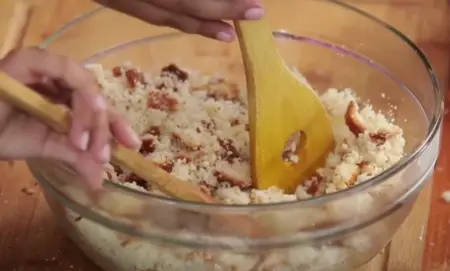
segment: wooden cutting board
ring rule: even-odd
[[[0,271],[32,271],[36,270],[59,271],[71,270],[86,271],[99,271],[56,226],[39,188],[23,163],[16,163],[12,168],[6,163],[0,163],[0,248]],[[435,176],[433,189],[429,186],[425,187],[411,214],[387,248],[370,263],[358,271],[446,271],[450,270],[450,204],[446,205],[440,198],[442,191],[450,188],[450,182],[446,182],[450,174],[450,140],[444,141],[441,157]],[[448,87],[450,49],[449,2],[445,0],[346,0],[356,6],[395,26],[418,44],[431,60],[438,74],[444,89]],[[34,45],[39,43],[61,26],[76,16],[90,10],[96,6],[86,0],[45,0],[32,18],[32,26],[26,37],[26,44]],[[14,0],[0,0],[0,40],[2,40]],[[265,5],[274,12],[283,1],[267,0]],[[446,116],[446,125],[444,129],[444,139],[450,137],[450,117]]]

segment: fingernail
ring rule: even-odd
[[[104,162],[108,162],[110,160],[111,154],[111,148],[109,144],[108,144],[104,146],[100,153],[100,159]]]
[[[234,35],[227,32],[222,32],[224,31],[220,32],[219,32],[216,37],[218,40],[228,42],[233,40],[234,39]]]
[[[244,18],[248,20],[256,20],[261,19],[264,15],[264,9],[260,7],[254,7],[247,10],[244,15]]]
[[[89,142],[89,132],[85,131],[86,132],[83,132],[80,138],[79,147],[80,149],[84,151],[87,150]]]
[[[97,96],[95,103],[97,109],[102,110],[106,110],[107,108],[107,104],[105,98],[103,96],[99,95],[100,96]]]

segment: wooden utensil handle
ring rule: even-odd
[[[0,97],[5,100],[32,115],[37,117],[52,127],[52,128],[61,133],[66,133],[70,126],[70,110],[65,106],[54,104],[36,92],[28,88],[19,82],[13,79],[4,73],[0,71]]]
[[[14,10],[11,16],[10,20],[8,24],[8,28],[2,46],[0,50],[0,57],[3,57],[7,54],[13,49],[21,47],[23,43],[24,38],[28,28],[33,9],[33,3],[31,3],[31,0],[16,0]]]

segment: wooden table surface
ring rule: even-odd
[[[38,270],[59,271],[70,270],[99,271],[59,229],[52,219],[47,205],[34,180],[23,163],[17,163],[11,168],[5,163],[0,163],[0,249],[0,271],[28,271]],[[442,150],[432,186],[425,187],[413,211],[387,248],[369,264],[360,271],[370,271],[385,270],[394,271],[450,271],[450,204],[445,204],[440,196],[443,191],[450,188],[450,152],[450,118],[447,114],[445,120]],[[388,22],[411,38],[424,50],[437,71],[443,90],[448,88],[450,57],[450,2],[442,0],[345,0],[362,9]],[[26,37],[26,44],[33,45],[40,43],[51,33],[74,17],[92,9],[95,5],[86,0],[43,0],[32,18],[32,27]],[[14,0],[0,0],[0,40],[2,40]],[[269,8],[274,9],[283,1],[268,0]],[[25,193],[24,188],[30,190],[35,193]]]

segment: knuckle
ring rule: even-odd
[[[158,21],[160,26],[167,26],[177,28],[179,29],[181,25],[176,17],[171,15],[167,15],[163,16],[160,16]]]

